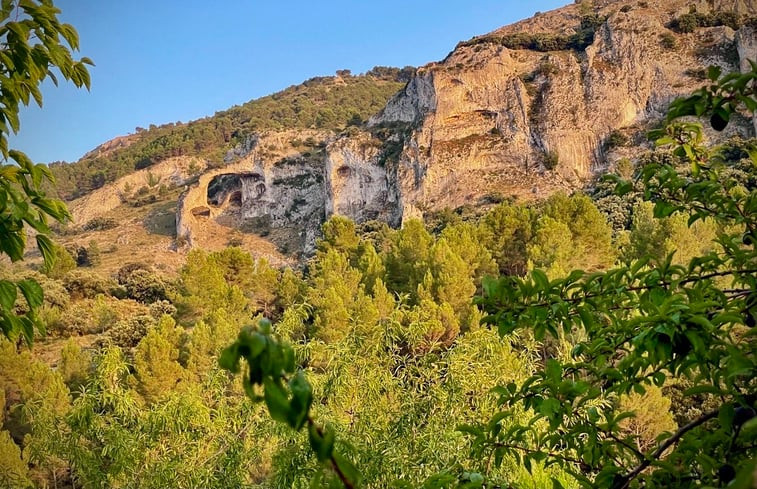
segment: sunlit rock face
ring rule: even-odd
[[[704,85],[703,70],[714,63],[729,71],[748,68],[747,59],[757,59],[757,35],[751,26],[700,28],[686,35],[670,30],[670,22],[695,6],[698,12],[722,10],[757,16],[755,0],[635,2],[594,0],[592,11],[575,4],[522,21],[459,45],[443,61],[427,65],[364,126],[340,134],[303,131],[264,134],[236,150],[234,165],[204,173],[197,184],[184,195],[177,220],[180,235],[191,237],[200,231],[199,222],[210,220],[282,241],[288,251],[313,252],[321,223],[331,215],[344,215],[358,222],[376,219],[397,227],[405,219],[431,211],[496,201],[492,197],[542,198],[558,190],[576,190],[623,158],[632,158],[648,147],[645,132],[662,118],[671,100]],[[508,47],[502,40],[515,35],[575,35],[588,14],[596,20],[594,34],[579,48],[563,48],[550,51]],[[737,133],[747,137],[755,135],[757,121],[736,120],[720,138]],[[320,141],[319,147],[306,151],[292,148],[288,141],[306,136]]]

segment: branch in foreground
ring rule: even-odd
[[[633,470],[621,478],[617,483],[613,485],[612,489],[627,489],[631,481],[637,477],[655,460],[659,459],[665,451],[676,443],[685,434],[693,429],[718,416],[719,409],[705,414],[682,427],[663,443]]]

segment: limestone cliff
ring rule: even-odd
[[[425,65],[385,107],[361,128],[353,127],[339,134],[328,131],[271,131],[254,136],[227,155],[228,165],[205,171],[180,199],[177,214],[177,236],[192,244],[203,246],[223,227],[266,238],[285,253],[312,252],[322,222],[332,214],[345,215],[359,222],[375,219],[394,225],[428,211],[492,201],[492,197],[541,198],[559,189],[577,189],[624,157],[632,157],[648,144],[644,133],[663,116],[671,99],[702,86],[704,68],[715,63],[727,71],[748,68],[747,59],[757,59],[757,38],[753,20],[757,13],[757,0],[668,0],[664,1],[594,0],[545,13],[459,44],[443,61]],[[678,18],[693,13],[730,12],[730,19],[753,19],[743,25],[728,24],[690,29],[673,29]],[[735,133],[753,137],[757,121],[736,120],[720,138]]]
[[[702,86],[701,71],[710,64],[719,64],[726,71],[746,67],[746,59],[757,59],[754,28],[746,26],[736,31],[726,26],[703,28],[687,34],[676,33],[668,27],[675,18],[694,9],[701,14],[716,10],[754,16],[757,2],[737,0],[715,2],[633,2],[613,1],[597,2],[589,9],[587,2],[546,13],[461,44],[444,61],[428,65],[370,121],[372,125],[413,123],[412,134],[406,141],[396,169],[401,204],[424,209],[459,206],[491,193],[523,197],[540,196],[560,188],[581,186],[596,173],[605,170],[625,153],[608,145],[608,137],[616,131],[637,144],[644,144],[644,131],[663,115],[671,99]],[[586,17],[598,21],[592,39],[584,49],[541,50],[509,48],[508,44],[543,38],[550,42],[575,35]],[[754,135],[754,127],[734,125],[730,130]]]

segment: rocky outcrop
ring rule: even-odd
[[[757,1],[725,1],[717,2],[628,2],[616,1],[594,2],[596,9],[587,13],[586,6],[572,5],[499,30],[458,47],[442,63],[433,63],[419,70],[417,77],[370,122],[373,126],[412,122],[416,124],[406,143],[397,167],[398,193],[404,208],[434,209],[460,206],[492,193],[525,198],[538,197],[559,188],[577,188],[615,161],[607,142],[611,133],[620,131],[632,140],[643,143],[645,130],[663,116],[671,99],[692,91],[703,83],[698,73],[709,64],[720,64],[725,71],[733,70],[748,57],[754,58],[754,30],[747,26],[736,32],[726,26],[700,29],[690,34],[673,33],[667,26],[675,16],[689,12],[693,5],[702,13],[713,8],[754,15]],[[600,20],[592,42],[583,50],[540,51],[508,48],[502,39],[514,35],[539,36],[572,35],[587,14]],[[733,126],[730,130],[750,135],[750,128]]]
[[[581,2],[510,25],[458,45],[443,61],[426,65],[362,129],[352,128],[340,135],[316,130],[272,132],[253,136],[229,153],[224,167],[205,171],[180,199],[177,217],[177,236],[202,247],[221,226],[264,237],[286,253],[313,252],[322,221],[335,213],[360,222],[375,219],[395,225],[429,211],[496,201],[493,197],[541,198],[557,190],[577,189],[624,157],[632,157],[647,145],[645,132],[663,116],[671,100],[704,84],[704,68],[715,63],[727,71],[748,69],[747,59],[757,59],[757,36],[753,25],[734,30],[726,26],[702,28],[686,34],[670,30],[671,20],[690,12],[729,11],[744,16],[757,16],[757,0],[675,0],[641,2],[629,0],[598,0]],[[117,191],[90,194],[86,208],[115,206]],[[723,138],[736,133],[752,137],[757,129],[757,120],[732,123]]]

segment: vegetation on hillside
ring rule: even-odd
[[[341,70],[337,77],[317,77],[268,96],[260,98],[218,113],[213,116],[187,123],[171,123],[138,130],[133,141],[126,146],[103,154],[93,154],[73,163],[54,163],[49,166],[56,180],[55,190],[61,198],[69,200],[87,193],[134,171],[148,167],[171,156],[196,155],[205,157],[218,165],[223,164],[226,152],[256,132],[268,130],[301,129],[308,128],[330,130],[338,130],[350,125],[359,125],[378,112],[409,78],[415,70],[410,67],[402,68],[376,67],[362,75],[352,76],[348,70]]]
[[[457,47],[474,46],[484,44],[495,44],[503,46],[509,49],[518,50],[526,49],[541,52],[570,50],[581,51],[593,43],[596,31],[607,19],[595,13],[588,13],[583,15],[574,33],[534,33],[522,32],[506,35],[489,35],[477,37],[470,40],[459,43]]]
[[[542,488],[553,478],[565,487],[576,486],[568,470],[534,462],[530,469],[514,454],[489,459],[476,439],[458,431],[458,425],[476,426],[501,410],[492,388],[525,382],[549,358],[568,358],[572,339],[546,340],[526,331],[503,338],[480,324],[484,312],[471,301],[482,290],[484,276],[500,273],[521,276],[540,266],[555,280],[574,268],[599,271],[612,265],[620,255],[634,261],[645,253],[644,238],[659,239],[646,232],[645,211],[633,211],[629,229],[614,234],[602,211],[586,196],[558,194],[542,203],[527,206],[504,201],[480,218],[437,225],[432,235],[420,221],[410,221],[399,231],[378,223],[359,230],[346,218],[333,218],[324,225],[324,238],[304,277],[291,269],[277,270],[234,247],[218,253],[191,252],[178,278],[168,277],[143,264],[125,265],[112,279],[97,275],[97,268],[76,267],[72,257],[65,268],[35,275],[46,291],[42,313],[53,337],[68,338],[54,371],[28,353],[5,342],[0,377],[7,412],[3,426],[8,460],[2,463],[12,487],[24,487],[25,482],[98,487],[162,487],[168,483],[190,487],[224,487],[247,484],[257,487],[308,487],[314,477],[325,487],[343,481],[318,461],[335,459],[344,477],[360,477],[362,487],[454,487],[460,482]],[[225,373],[216,363],[221,350],[243,330],[241,339],[261,335],[270,352],[277,351],[289,375],[268,381],[289,386],[279,393],[299,392],[300,406],[311,406],[311,419],[290,408],[289,398],[268,399],[269,407],[279,401],[277,418],[310,427],[310,436],[270,422],[260,405],[245,402],[245,393],[263,393]],[[638,438],[641,447],[653,446],[655,437],[689,414],[689,405],[670,404],[674,388],[665,384],[661,390],[622,398],[623,409],[671,411],[657,424],[622,423],[622,433]],[[711,239],[710,229],[686,228],[681,242],[697,243]],[[529,420],[528,410],[500,423],[502,431]],[[249,329],[265,316],[273,320],[270,326]],[[310,455],[308,444],[320,447],[320,455]],[[234,369],[235,358],[226,354],[225,364]]]

